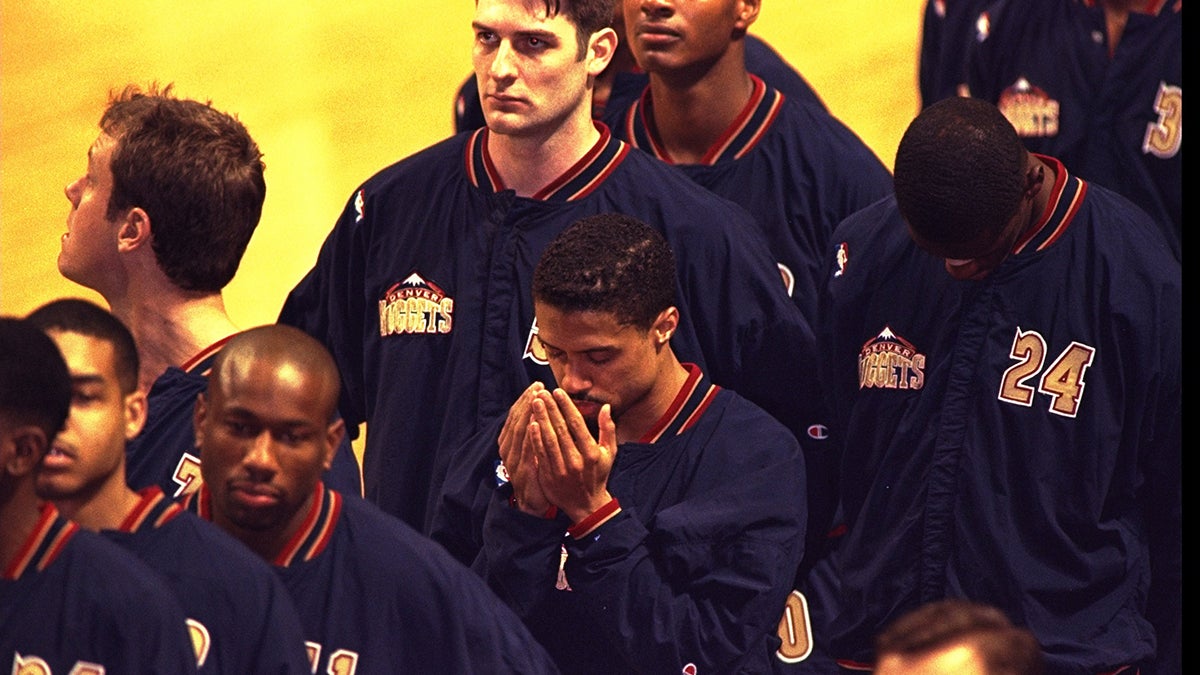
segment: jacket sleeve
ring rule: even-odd
[[[365,306],[364,273],[362,266],[366,260],[368,222],[363,203],[367,193],[361,187],[352,197],[320,249],[315,265],[288,295],[276,322],[300,328],[323,343],[332,353],[342,378],[342,384],[339,408],[347,426],[347,437],[356,438],[359,425],[366,420],[366,411],[363,372],[364,324],[377,314],[374,309]]]

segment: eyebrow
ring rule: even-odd
[[[527,37],[535,37],[544,40],[548,42],[552,41],[557,42],[559,38],[554,32],[545,30],[531,29],[522,29],[514,32],[514,36],[518,38]],[[476,30],[481,30],[497,33],[500,32],[487,25],[473,20],[472,27]]]
[[[604,352],[614,352],[618,351],[618,347],[613,345],[604,345],[578,351],[585,354],[592,354]],[[547,350],[552,350],[566,352],[566,350],[547,342],[539,335],[538,339]]]
[[[71,378],[73,385],[102,384],[104,383],[104,377],[98,374],[72,374]]]

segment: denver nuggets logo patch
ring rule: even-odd
[[[906,340],[894,334],[886,325],[879,335],[865,343],[860,351],[859,362],[859,389],[875,388],[894,389],[910,389],[914,390],[923,388],[926,357],[917,351],[916,347]]]
[[[453,326],[454,300],[435,284],[426,280],[415,271],[402,281],[390,287],[379,301],[380,336],[403,334],[449,334]]]
[[[1060,102],[1053,99],[1043,90],[1033,85],[1029,81],[1022,77],[1001,93],[997,106],[1014,127],[1020,137],[1052,137],[1058,135]]]

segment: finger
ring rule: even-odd
[[[561,434],[570,437],[577,448],[585,449],[595,442],[583,416],[565,391],[557,388],[553,393],[561,413],[562,425]]]
[[[557,475],[561,475],[566,467],[561,446],[562,439],[556,434],[552,416],[557,410],[552,399],[548,402],[540,395],[533,405],[534,409],[534,418],[537,422],[539,430],[538,439],[538,457],[548,470]]]
[[[616,434],[615,423],[612,417],[611,408],[611,404],[604,404],[599,414],[599,444],[608,450],[614,456],[617,448],[617,438]]]
[[[514,446],[518,447],[523,443],[523,439],[526,432],[531,413],[530,406],[537,393],[545,389],[544,384],[539,381],[535,381],[526,388],[510,408],[498,439],[500,448],[501,460],[507,464],[506,458]]]

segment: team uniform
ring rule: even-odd
[[[640,219],[660,230],[676,255],[681,322],[671,341],[679,357],[698,364],[718,383],[739,392],[800,433],[816,420],[820,393],[811,376],[816,368],[812,330],[787,295],[765,243],[746,210],[697,186],[677,171],[611,137],[607,127],[597,122],[602,135],[590,152],[565,174],[532,197],[520,197],[503,185],[487,152],[487,128],[455,136],[379,172],[359,189],[322,247],[316,265],[289,295],[278,319],[312,334],[331,350],[343,376],[342,414],[353,429],[365,419],[368,429],[363,466],[367,498],[426,533],[449,455],[488,423],[501,417],[534,379],[553,387],[553,375],[537,340],[531,289],[532,272],[545,246],[568,225],[585,216],[616,211]]]
[[[319,483],[302,529],[271,562],[290,593],[302,618],[312,673],[337,673],[343,675],[398,672],[539,674],[558,672],[550,659],[507,607],[494,596],[480,579],[434,543],[365,500],[345,497]],[[209,521],[212,517],[210,494],[204,486],[186,500],[187,507]]]
[[[677,168],[701,186],[748,209],[763,231],[793,301],[811,324],[815,323],[817,296],[830,235],[840,220],[892,192],[891,173],[855,134],[825,110],[792,101],[752,74],[753,89],[751,98],[699,164],[675,164],[657,136],[654,126],[653,103],[649,86],[635,102],[609,120],[616,134],[628,143]],[[816,445],[819,453],[806,457],[809,473],[808,493],[813,507],[809,524],[810,552],[817,552],[831,518],[833,498],[831,474],[835,458]]]
[[[647,86],[638,99],[606,120],[619,138],[677,168],[701,186],[746,208],[760,225],[783,274],[794,302],[811,321],[815,314],[817,285],[823,276],[825,252],[831,232],[843,218],[892,192],[891,174],[869,148],[847,127],[824,110],[794,103],[781,92],[766,85],[762,78],[752,75],[752,95],[738,115],[698,164],[676,164],[656,134],[651,92]]]
[[[200,673],[309,673],[299,617],[286,588],[269,567],[238,541],[168,498],[155,486],[141,490],[142,499],[117,529],[101,531],[102,535],[134,553],[163,576],[180,601],[188,619]]]
[[[941,261],[912,244],[894,198],[886,198],[846,220],[835,233],[838,263],[831,267],[820,335],[839,427],[846,429],[841,493],[848,529],[837,550],[842,595],[831,638],[835,655],[851,668],[869,666],[873,638],[887,623],[919,604],[947,597],[964,597],[994,605],[1035,634],[1047,655],[1048,672],[1110,673],[1125,665],[1144,666],[1156,653],[1161,672],[1179,672],[1181,612],[1181,269],[1147,214],[1110,190],[1068,174],[1060,162],[1043,156],[1056,170],[1053,198],[1035,228],[1017,241],[1010,256],[981,281],[955,281]]]
[[[486,512],[482,532],[484,546],[474,567],[516,611],[564,670],[575,673],[762,673],[780,644],[776,631],[803,547],[806,505],[803,455],[793,434],[773,418],[732,391],[714,385],[689,363],[689,376],[674,404],[642,439],[620,444],[607,484],[621,511],[580,539],[564,534],[570,524],[564,515],[549,519],[530,516],[509,505],[510,486],[483,476]],[[473,456],[495,461],[497,429]]]
[[[771,86],[783,92],[790,98],[807,102],[825,110],[824,102],[808,82],[785,61],[772,47],[756,36],[745,35],[745,61],[747,70],[760,77]],[[639,97],[649,81],[648,75],[641,71],[615,73],[612,87],[606,100],[593,102],[593,116],[598,119],[604,119],[607,110],[622,110]],[[454,106],[454,127],[456,132],[472,131],[486,125],[475,76],[471,75],[464,80],[457,93]]]
[[[3,575],[0,579],[0,667],[15,673],[74,673],[78,675],[196,673],[196,660],[182,608],[155,572],[127,551],[63,518],[51,504],[45,503],[37,525],[13,559],[4,562]]]
[[[1003,0],[988,7],[990,23],[969,55],[968,84],[970,95],[993,102],[1007,116],[1030,151],[1057,157],[1081,177],[1122,193],[1158,221],[1166,234],[1177,259],[1181,259],[1182,211],[1182,1],[1155,0],[1148,13],[1131,12],[1115,52],[1110,55],[1103,4],[1088,0]]]
[[[927,0],[924,7],[918,62],[918,83],[922,107],[926,107],[942,99],[963,93],[966,88],[966,55],[979,35],[978,26],[987,24],[986,7],[997,0]]]
[[[208,374],[220,349],[233,336],[229,336],[207,348],[180,366],[170,366],[154,381],[148,394],[146,422],[142,430],[126,447],[126,482],[136,491],[151,486],[158,486],[168,497],[177,498],[195,491],[202,481],[199,452],[195,445],[193,421],[197,397],[206,390]],[[361,495],[361,481],[358,463],[347,435],[336,453],[333,464],[323,477],[330,486],[346,494]]]

